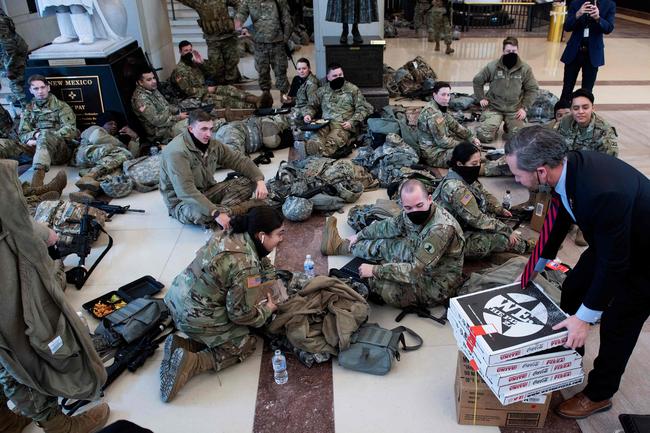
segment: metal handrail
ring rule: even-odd
[[[172,20],[175,21],[176,19],[175,11],[174,0],[170,0],[171,7],[172,13]]]

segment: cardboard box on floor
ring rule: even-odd
[[[455,388],[457,420],[459,424],[472,425],[501,426],[539,428],[544,426],[551,398],[547,396],[540,396],[537,403],[516,403],[506,406],[502,405],[486,384],[471,367],[460,351],[458,357]]]
[[[551,194],[546,192],[536,192],[535,203],[532,218],[531,216],[530,228],[535,231],[540,232],[548,209],[551,199]]]

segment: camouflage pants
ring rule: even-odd
[[[50,165],[62,165],[67,164],[71,157],[73,152],[72,146],[64,139],[49,131],[41,131],[41,133],[36,141],[36,147],[33,159],[33,168],[43,168],[48,172]]]
[[[99,177],[104,176],[116,170],[121,168],[124,162],[133,158],[132,154],[125,148],[110,144],[90,145],[82,146],[77,149],[75,159],[76,164],[80,167],[92,167],[91,171]]]
[[[421,162],[430,167],[441,168],[449,168],[447,163],[451,158],[453,151],[453,147],[448,149],[444,148],[438,147],[432,144],[431,145],[425,144],[427,145],[420,144],[420,158]]]
[[[503,156],[498,159],[493,161],[487,161],[483,162],[483,166],[484,172],[482,175],[487,177],[512,176],[512,173],[505,159],[505,156]]]
[[[25,81],[24,75],[27,57],[27,46],[24,51],[16,51],[10,57],[7,53],[2,59],[2,66],[5,71],[6,69],[7,74],[12,76],[10,83],[11,94],[8,99],[9,99],[11,103],[19,101],[22,107],[25,107],[27,102],[24,89]]]
[[[225,39],[220,39],[221,35],[208,35],[204,34],[208,51],[208,56],[206,68],[209,74],[210,78],[214,79],[219,83],[224,83],[235,82],[239,80],[240,76],[238,65],[240,57],[239,53],[238,38],[233,36]]]
[[[330,124],[322,128],[306,142],[307,155],[318,155],[326,157],[332,156],[340,148],[347,144],[353,133],[352,131],[343,129],[340,123],[336,122],[331,122]]]
[[[237,108],[256,109],[255,104],[245,101],[246,96],[249,94],[231,85],[220,85],[216,87],[215,93],[207,94],[203,99],[206,104],[214,104],[216,108]]]
[[[187,334],[191,339],[200,342],[208,347],[203,350],[210,352],[213,357],[215,365],[215,372],[220,371],[237,363],[243,361],[255,352],[257,340],[255,336],[251,335],[245,335],[226,342],[218,346],[211,347],[202,339],[200,334]]]
[[[416,31],[422,28],[429,28],[429,24],[430,22],[429,17],[431,10],[431,2],[427,0],[425,1],[418,0],[415,5],[414,22],[414,27]]]
[[[264,91],[271,89],[271,67],[275,76],[275,86],[280,92],[284,94],[288,93],[290,87],[287,75],[287,70],[288,62],[283,43],[256,43],[254,58],[255,58],[255,67],[259,75],[259,86]]]
[[[452,41],[452,35],[450,22],[448,17],[444,15],[446,11],[445,8],[433,8],[430,12],[428,19],[429,19],[428,32],[431,37],[437,42],[443,39],[446,45],[451,45]]]
[[[26,150],[18,141],[9,139],[0,139],[0,159],[7,159],[16,158],[22,154],[22,153],[26,153]]]
[[[476,128],[476,134],[478,139],[483,143],[489,143],[495,140],[500,126],[504,122],[504,140],[506,140],[513,135],[524,126],[524,122],[515,118],[516,112],[509,113],[501,112],[489,109],[482,113],[480,121],[480,125]]]
[[[18,382],[0,363],[0,384],[2,387],[0,394],[0,404],[6,404],[9,399],[15,406],[14,411],[37,422],[45,421],[55,415],[58,410],[58,398],[42,394],[31,388]]]
[[[226,208],[230,206],[238,205],[251,198],[252,194],[255,191],[256,183],[247,178],[243,177],[238,178],[218,183],[208,190],[203,193],[210,201]],[[213,222],[212,218],[203,214],[200,208],[193,204],[180,202],[176,207],[171,210],[172,216],[184,224],[201,224],[205,225]]]
[[[503,234],[477,231],[464,231],[466,241],[464,254],[466,258],[475,259],[481,259],[486,257],[492,253],[511,252],[518,254],[525,254],[527,245],[526,241],[521,239],[511,248],[509,244],[509,238]]]

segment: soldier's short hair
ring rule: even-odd
[[[143,75],[146,74],[150,73],[154,73],[153,69],[151,67],[144,65],[138,69],[138,70],[136,74],[136,81],[139,81],[143,79]]]
[[[342,69],[342,65],[338,63],[334,62],[329,64],[328,64],[326,72],[326,74],[329,74],[332,70],[339,69],[339,68]]]
[[[198,122],[202,122],[211,121],[213,120],[211,116],[203,110],[201,109],[195,109],[190,112],[188,118],[188,125],[192,125]]]
[[[557,114],[558,110],[565,109],[569,109],[572,107],[571,106],[570,102],[566,100],[561,99],[555,104],[554,109],[554,115]]]
[[[504,39],[502,44],[502,48],[505,49],[506,45],[510,45],[518,47],[518,40],[517,38],[512,36],[509,36]]]
[[[472,143],[466,141],[458,143],[454,149],[453,149],[451,157],[448,162],[448,167],[456,167],[459,162],[463,164],[467,163],[474,154],[481,151],[478,147]]]
[[[433,93],[435,93],[437,94],[439,90],[443,88],[447,88],[451,89],[451,85],[449,83],[442,81],[436,81],[433,87]]]
[[[296,65],[298,63],[305,63],[310,69],[311,67],[310,62],[307,58],[301,57],[296,61]]]
[[[411,193],[417,190],[421,190],[426,197],[429,193],[424,184],[420,180],[416,179],[406,179],[400,186],[398,192],[400,199],[403,193]]]
[[[556,167],[562,163],[566,155],[567,151],[564,137],[554,130],[540,125],[536,125],[520,129],[506,144],[504,149],[506,155],[515,155],[517,158],[517,167],[523,171],[532,172],[543,165],[547,165],[551,167]]]
[[[49,83],[47,79],[42,75],[38,74],[34,74],[29,77],[27,81],[28,85],[31,86],[34,81],[42,81],[45,85],[49,85]]]
[[[588,90],[581,88],[572,93],[571,97],[571,101],[578,97],[584,97],[588,99],[593,104],[595,99],[593,93],[588,91]]]
[[[179,42],[178,47],[179,51],[180,51],[185,47],[189,45],[190,46],[192,46],[192,43],[187,40],[183,40]]]

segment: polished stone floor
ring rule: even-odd
[[[387,376],[377,377],[344,370],[334,363],[319,379],[311,379],[297,366],[289,371],[289,381],[299,381],[301,385],[290,387],[295,394],[288,394],[287,388],[263,391],[260,387],[272,374],[272,368],[261,347],[245,362],[217,374],[208,374],[191,381],[172,403],[164,404],[158,398],[160,350],[135,375],[127,372],[106,390],[105,400],[112,406],[111,420],[129,419],[160,433],[181,432],[222,432],[235,433],[255,431],[314,432],[328,431],[349,432],[497,432],[495,427],[461,426],[456,423],[453,386],[457,350],[449,326],[442,327],[416,317],[408,317],[401,323],[416,330],[424,339],[424,346],[416,352],[406,353]],[[65,294],[77,310],[86,301],[144,275],[151,275],[168,286],[174,278],[192,259],[210,234],[200,228],[182,225],[168,216],[158,191],[144,194],[136,193],[113,202],[147,210],[144,214],[117,215],[106,225],[116,244],[81,291],[69,288]],[[620,140],[621,157],[649,175],[650,75],[650,39],[617,38],[615,32],[606,38],[606,66],[601,68],[595,93],[597,106],[603,104],[602,114],[617,128]],[[471,78],[482,66],[499,55],[501,37],[470,37],[455,43],[456,53],[450,56],[434,52],[432,44],[416,39],[393,39],[386,41],[385,62],[396,68],[419,54],[430,63],[440,78],[454,83],[455,90],[470,92]],[[623,412],[650,413],[650,400],[646,399],[650,385],[645,366],[650,352],[650,334],[646,331],[641,337],[612,410],[578,423],[584,432],[613,432],[620,428],[616,414]],[[541,38],[521,38],[520,55],[530,64],[542,86],[558,94],[561,84],[563,67],[559,60],[564,44],[550,43]],[[314,242],[304,243],[305,236],[320,237],[317,231],[294,237],[278,251],[278,260],[293,264],[306,254],[319,255]],[[527,194],[510,179],[490,179],[485,183],[499,197],[507,187],[514,191],[516,202],[524,200]],[[396,309],[372,306],[370,321],[390,328],[395,326]],[[261,166],[267,178],[274,175],[280,161],[288,159],[287,149],[277,152],[271,165]],[[580,250],[568,239],[561,258],[574,263]],[[385,191],[364,193],[359,203],[370,203],[385,196]],[[342,214],[337,214],[338,226],[345,236],[353,232],[345,223],[348,206]],[[591,363],[597,340],[597,328],[591,334],[586,366]],[[251,58],[242,59],[242,71],[250,77],[256,76]],[[325,409],[330,422],[318,426],[309,421]],[[347,261],[346,257],[326,258],[329,267],[339,267]],[[321,386],[325,379],[332,384],[322,392],[332,394],[322,397],[312,388]],[[71,182],[65,192],[74,191],[75,170],[67,168]],[[312,57],[312,47],[304,47],[298,56]],[[326,408],[318,401],[304,401],[299,397],[309,394],[313,400],[324,399]],[[103,238],[93,250],[93,260],[105,242]],[[287,410],[288,405],[297,405],[298,410]],[[24,431],[40,431],[35,425]]]

